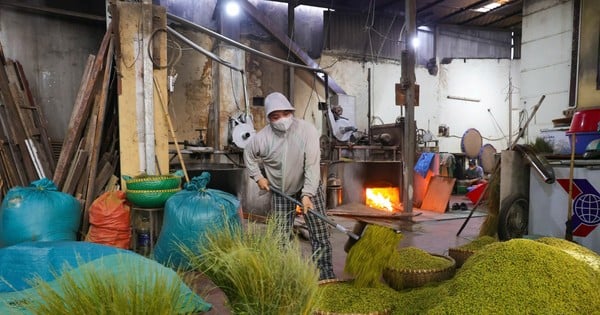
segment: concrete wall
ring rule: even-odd
[[[534,141],[540,129],[553,127],[552,119],[564,117],[562,111],[575,104],[569,104],[570,79],[571,69],[571,56],[573,29],[573,1],[551,0],[531,0],[524,1],[523,16],[523,22],[521,71],[520,106],[530,114],[542,94],[547,96],[529,127],[529,140]]]
[[[516,60],[455,59],[450,64],[440,65],[437,76],[428,75],[427,69],[422,67],[416,69],[416,83],[420,85],[420,105],[414,109],[418,128],[428,130],[437,136],[438,125],[444,124],[450,127],[450,137],[437,137],[441,152],[460,152],[461,137],[468,128],[476,128],[484,138],[483,144],[491,143],[498,151],[507,147],[507,142],[504,136],[509,134],[509,78],[512,78],[513,91],[513,107],[518,106],[518,92],[520,84],[518,73],[520,62]],[[396,62],[365,63],[328,54],[321,59],[321,65],[326,67],[333,78],[338,81],[347,93],[356,97],[356,113],[358,129],[365,130],[368,126],[367,114],[368,108],[368,69],[371,68],[372,82],[371,92],[372,114],[375,119],[373,124],[392,123],[402,114],[401,107],[395,106],[395,84],[400,82],[401,70],[400,64]],[[513,110],[513,133],[517,131],[518,112]],[[449,96],[480,100],[477,102],[448,99]]]
[[[96,54],[106,28],[103,22],[94,22],[70,19],[61,16],[45,15],[0,6],[0,40],[6,57],[18,61],[22,64],[34,98],[44,111],[48,121],[48,134],[54,140],[60,140],[64,138],[77,92],[81,83],[82,74],[89,54]]]
[[[600,81],[599,73],[600,69],[600,47],[599,43],[600,39],[600,1],[594,0],[583,0],[581,7],[581,23],[579,55],[578,76],[578,84],[577,107],[600,107]]]

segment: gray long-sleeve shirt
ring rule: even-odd
[[[289,195],[302,191],[302,195],[315,196],[317,191],[320,179],[320,154],[319,133],[313,125],[303,120],[294,117],[292,125],[285,133],[273,129],[269,124],[256,134],[246,146],[244,152],[244,158],[249,175],[255,182],[263,177],[260,171],[259,162],[263,164],[267,178],[272,185]]]

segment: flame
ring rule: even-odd
[[[375,208],[391,212],[394,212],[396,207],[393,206],[399,204],[399,187],[387,187],[383,188],[366,188],[366,205]]]

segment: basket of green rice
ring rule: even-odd
[[[406,247],[400,249],[393,254],[388,264],[383,272],[383,277],[386,283],[392,288],[396,290],[403,290],[403,289],[420,287],[432,282],[437,282],[449,279],[453,277],[455,270],[456,262],[452,257],[429,253],[421,249],[414,247]]]
[[[487,245],[498,241],[495,238],[490,236],[481,236],[466,244],[456,247],[448,249],[448,255],[453,258],[456,262],[456,267],[460,268],[469,257],[482,248]]]
[[[383,285],[379,287],[360,287],[353,285],[353,280],[328,279],[319,282],[319,298],[315,306],[315,310],[313,311],[313,315],[386,315],[391,314],[394,302],[397,297],[396,292],[392,289]]]

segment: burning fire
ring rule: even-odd
[[[400,204],[399,197],[399,187],[387,187],[383,188],[366,188],[366,205],[375,208],[391,212],[396,212],[394,211],[398,208],[394,206]]]

